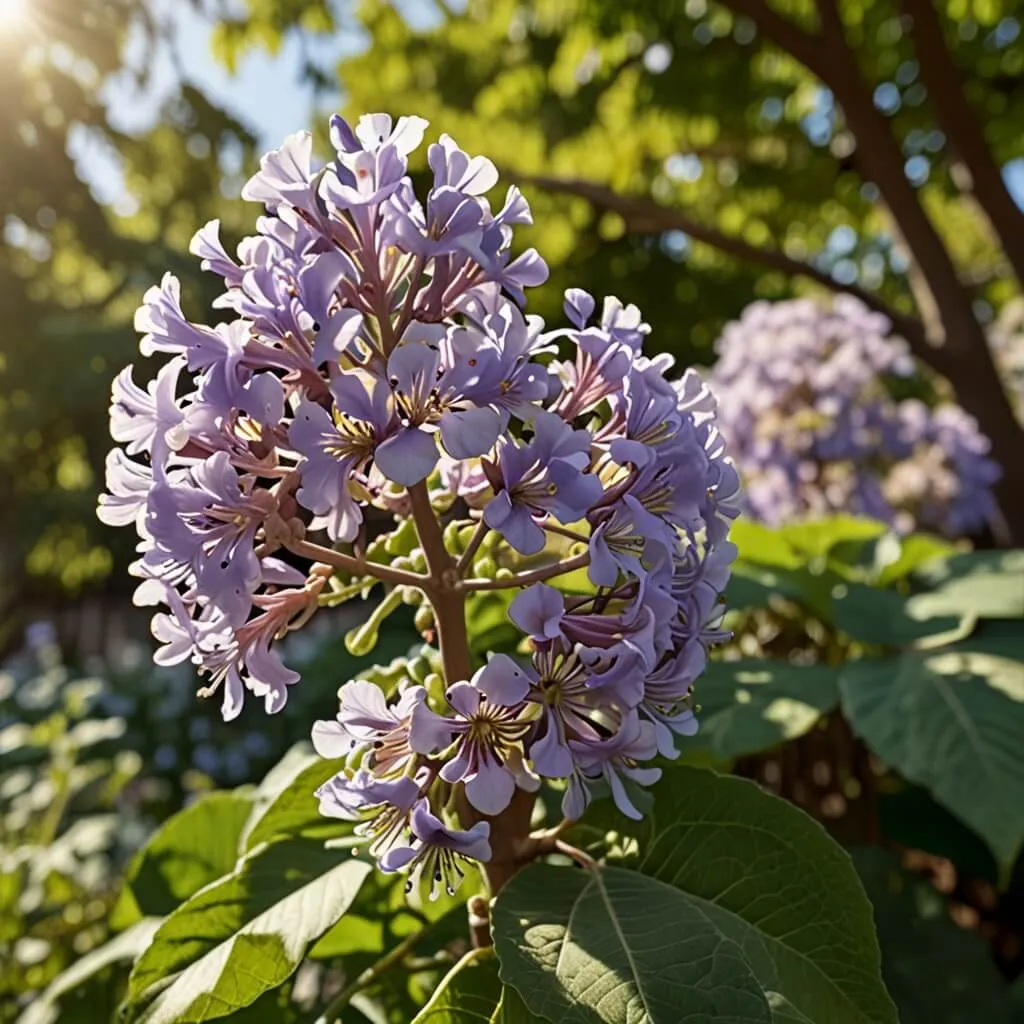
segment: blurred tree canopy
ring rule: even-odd
[[[1016,293],[1024,270],[1022,218],[1001,173],[1024,159],[1023,4],[1014,0],[721,0],[503,0],[305,3],[295,0],[248,0],[221,11],[214,52],[230,68],[252,47],[277,48],[285,37],[359,28],[367,45],[334,68],[308,63],[306,73],[320,85],[340,81],[349,114],[378,109],[423,115],[469,150],[485,151],[530,194],[536,223],[521,242],[539,247],[553,270],[535,310],[553,320],[569,283],[636,301],[656,328],[655,344],[688,362],[709,363],[719,327],[752,300],[825,289],[851,291],[889,316],[917,354],[951,380],[961,401],[992,438],[1006,477],[1000,497],[1010,537],[1024,540],[1024,461],[1019,458],[1021,431],[999,386],[984,336],[988,323]],[[150,130],[129,134],[113,124],[103,88],[112,75],[130,75],[144,88],[153,51],[166,43],[166,26],[185,2],[35,0],[31,21],[3,39],[0,193],[4,196],[5,231],[0,253],[0,301],[8,322],[1,356],[0,450],[5,482],[0,557],[5,602],[102,577],[111,562],[111,536],[92,520],[106,440],[106,395],[111,377],[135,352],[130,316],[144,289],[169,267],[181,276],[192,315],[207,305],[212,287],[186,252],[190,233],[211,216],[222,216],[229,239],[253,214],[223,197],[256,163],[251,132],[194,87],[182,82]],[[126,202],[104,206],[79,178],[73,153],[83,139],[110,150],[121,168]]]
[[[0,606],[9,631],[14,604],[52,596],[55,587],[73,591],[105,575],[111,567],[111,535],[95,521],[94,510],[108,444],[106,414],[111,376],[138,355],[131,317],[143,291],[168,268],[182,274],[192,305],[207,304],[216,293],[213,282],[204,282],[186,247],[195,228],[213,215],[232,217],[232,205],[223,200],[220,185],[229,168],[253,162],[253,139],[247,129],[184,82],[160,111],[158,123],[142,134],[129,134],[113,126],[106,89],[116,74],[130,93],[146,89],[155,48],[167,42],[163,24],[138,0],[36,1],[13,13],[0,38],[0,91],[6,99],[0,110],[0,194],[3,198],[4,232],[0,255],[0,307],[4,314],[4,343],[0,352],[0,467],[4,482],[0,521]],[[101,202],[80,175],[78,157],[88,148],[101,151],[123,180],[123,198],[112,206]]]

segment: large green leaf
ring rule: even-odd
[[[961,638],[968,633],[973,622],[971,617],[957,613],[942,613],[940,609],[912,608],[908,600],[891,590],[851,582],[835,587],[831,595],[832,619],[837,628],[859,641],[873,645],[899,647],[938,643]]]
[[[721,932],[741,946],[765,992],[774,992],[791,1005],[791,1012],[831,1024],[874,1024],[896,1021],[896,1012],[880,978],[880,956],[870,906],[848,856],[813,819],[792,805],[766,793],[752,782],[686,766],[670,767],[653,790],[653,811],[639,824],[617,816],[614,823],[622,848],[638,851],[629,855],[640,871],[683,891]]]
[[[231,871],[236,864],[239,839],[252,808],[252,797],[249,793],[215,792],[206,795],[168,820],[136,855],[127,873],[125,887],[113,915],[117,926],[124,927],[144,916],[162,916],[168,914],[204,886]]]
[[[130,978],[128,998],[135,1012],[133,1019],[148,1024],[188,1024],[225,1017],[255,1001],[261,994],[281,984],[296,970],[308,947],[345,913],[372,867],[344,852],[325,849],[321,844],[297,839],[279,842],[249,854],[231,875],[200,891],[165,921],[136,965]]]
[[[248,821],[242,840],[243,852],[251,850],[263,842],[282,837],[302,835],[321,838],[344,836],[351,833],[352,824],[321,816],[314,792],[324,782],[339,771],[339,762],[322,759],[314,754],[295,763],[290,778],[279,780],[269,796],[258,803]]]
[[[881,536],[886,532],[885,524],[873,520],[844,515],[835,516],[789,524],[774,531],[780,539],[787,543],[794,549],[812,558],[824,559],[838,545],[864,544]]]
[[[759,752],[806,733],[838,704],[838,670],[824,665],[804,666],[769,660],[710,662],[700,678],[695,691],[700,707],[700,730],[695,738],[684,743],[685,752],[705,748],[722,760]]]
[[[853,728],[878,755],[908,779],[928,788],[937,800],[986,839],[1005,873],[1013,863],[1024,839],[1024,757],[1024,644],[1018,637],[984,641],[976,639],[931,652],[907,652],[897,657],[849,663],[839,683],[844,711]]]
[[[1024,619],[1024,550],[966,553],[933,563],[916,574],[929,588],[929,592],[916,595],[908,601],[908,612],[919,617],[946,615],[970,615],[980,618]]]
[[[633,871],[612,867],[589,872],[539,863],[517,874],[499,894],[492,909],[492,927],[502,980],[515,988],[531,1011],[566,1024],[686,1024],[713,1020],[722,1024],[768,1024],[771,1018],[769,1006],[740,948],[727,938],[699,905],[677,889]]]
[[[955,1024],[975,1020],[991,1024],[1009,1024],[1010,1017],[1006,997],[1006,984],[995,966],[985,943],[975,934],[957,927],[949,917],[946,899],[926,880],[902,870],[895,856],[879,849],[854,850],[853,860],[873,904],[883,957],[883,975],[899,1011],[901,1024]]]

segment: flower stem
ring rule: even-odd
[[[472,561],[482,542],[490,529],[484,521],[480,519],[466,549],[459,559],[455,568],[461,578],[471,565]]]
[[[295,554],[332,566],[355,575],[370,576],[382,581],[423,589],[428,578],[419,574],[377,563],[367,561],[303,540],[291,540],[286,543],[287,548]]]
[[[597,873],[600,869],[599,863],[583,851],[561,840],[555,840],[555,849],[559,852],[571,858],[587,870],[593,873]]]
[[[364,971],[350,984],[331,1000],[317,1019],[315,1024],[334,1024],[338,1019],[341,1012],[358,992],[370,985],[386,972],[400,963],[425,936],[433,926],[433,921],[407,938]]]
[[[588,565],[590,561],[590,555],[588,551],[553,564],[532,571],[494,579],[467,579],[462,582],[463,589],[472,591],[495,590],[528,585],[572,572]]]

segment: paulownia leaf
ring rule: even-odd
[[[321,816],[314,792],[324,782],[339,771],[338,762],[323,759],[315,755],[310,755],[305,761],[296,764],[296,772],[262,808],[257,807],[250,818],[242,842],[243,852],[250,851],[263,842],[282,837],[308,836],[317,838],[340,837],[351,833],[351,824]]]
[[[824,665],[801,666],[770,660],[710,662],[697,684],[696,695],[701,708],[700,730],[692,740],[685,741],[684,749],[687,754],[698,748],[708,748],[712,754],[723,760],[759,752],[806,733],[838,704],[838,670]]]
[[[908,602],[908,611],[916,616],[972,615],[978,618],[1024,619],[1024,550],[964,553],[932,564],[917,574],[930,588],[928,593],[915,595]]]
[[[1005,872],[1009,870],[1024,840],[1024,760],[1021,756],[1024,740],[1024,638],[1009,637],[988,640],[974,639],[933,652],[907,652],[897,657],[849,663],[839,682],[844,712],[856,733],[884,760],[909,780],[930,789],[935,798],[986,840]]]
[[[474,950],[466,954],[441,981],[431,999],[414,1019],[412,1024],[544,1024],[544,1020],[529,1011],[513,988],[503,985],[498,974],[498,963],[493,948]]]
[[[165,921],[134,968],[129,983],[128,1001],[135,1012],[133,1019],[148,1024],[191,1024],[224,1017],[254,1002],[261,994],[281,984],[296,970],[308,947],[345,913],[372,867],[343,852],[330,850],[313,841],[285,840],[249,854],[231,875],[200,891]]]
[[[740,948],[727,938],[698,905],[677,889],[633,871],[612,867],[590,872],[539,863],[517,874],[498,896],[492,909],[492,925],[502,980],[516,989],[531,1011],[565,1024],[681,1024],[714,1021],[724,1024],[770,1024],[769,1006]]]
[[[873,926],[871,908],[849,858],[819,824],[793,805],[770,795],[751,782],[681,765],[667,769],[653,791],[653,809],[642,823],[616,817],[621,847],[638,849],[636,869],[681,891],[716,927],[742,949],[763,989],[792,1004],[789,1012],[832,1024],[896,1024],[896,1012],[881,979],[879,949]]]
[[[253,806],[250,793],[214,792],[202,797],[189,807],[170,818],[135,856],[127,873],[125,887],[112,915],[118,927],[124,927],[137,921],[140,916],[162,916],[170,913],[201,888],[231,871],[236,863],[239,839]]]

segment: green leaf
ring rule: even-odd
[[[740,948],[723,934],[701,907],[675,888],[632,871],[613,867],[590,872],[538,863],[517,874],[499,894],[492,908],[492,927],[502,980],[515,988],[531,1011],[566,1024],[682,1024],[712,1020],[726,1024],[769,1024],[771,1017],[767,1002]]]
[[[777,992],[805,1017],[834,1024],[877,1024],[896,1021],[896,1012],[880,978],[880,957],[869,904],[847,854],[804,812],[745,780],[720,776],[706,769],[678,766],[668,769],[653,790],[653,812],[641,823],[618,817],[619,838],[633,837],[639,850],[637,869],[682,891],[727,936],[743,949],[764,991]]]
[[[1010,1018],[1005,995],[1005,982],[993,962],[987,946],[978,936],[959,927],[949,918],[947,901],[927,880],[902,870],[896,857],[882,849],[866,848],[853,851],[853,860],[873,904],[883,958],[883,975],[899,1011],[901,1024],[956,1024],[976,1020],[991,1024],[1009,1024]]]
[[[929,586],[929,592],[916,595],[908,600],[908,614],[920,617],[947,615],[969,615],[980,618],[1024,619],[1024,550],[964,553],[934,564],[918,573],[918,578]]]
[[[254,1002],[261,994],[282,984],[297,968],[309,946],[345,913],[371,869],[371,865],[315,843],[296,839],[279,842],[249,854],[231,875],[203,889],[166,920],[131,973],[128,996],[136,1021],[152,1024],[188,1024],[224,1017]]]
[[[508,985],[503,985],[501,995],[496,1009],[490,1020],[489,1024],[544,1024],[548,1018],[542,1018],[531,1012],[515,989]]]
[[[353,824],[323,817],[319,812],[319,804],[313,792],[339,771],[339,762],[309,755],[294,775],[263,809],[257,808],[250,817],[245,834],[242,838],[242,852],[249,852],[263,842],[278,838],[302,836],[324,838],[350,835]]]
[[[825,558],[837,545],[855,542],[865,543],[883,535],[887,528],[882,522],[842,515],[790,524],[775,531],[781,540],[787,542],[791,547],[813,558]]]
[[[685,753],[705,747],[722,760],[759,752],[806,733],[838,704],[838,670],[824,665],[797,665],[766,660],[715,661],[708,664],[695,689],[696,698],[701,708],[699,733],[685,744]]]
[[[498,963],[493,948],[474,950],[466,954],[441,981],[430,1000],[413,1020],[411,1024],[544,1024],[543,1019],[531,1013],[513,988],[502,984],[498,974]]]
[[[730,540],[738,546],[738,560],[776,568],[795,569],[802,568],[806,560],[800,556],[789,541],[780,532],[744,518],[735,522],[730,531]]]
[[[898,551],[895,558],[880,560],[877,564],[878,573],[874,583],[879,586],[887,586],[915,571],[928,562],[940,557],[952,554],[955,549],[949,542],[926,534],[914,534],[897,541]],[[883,548],[880,541],[879,549]]]
[[[118,963],[130,962],[136,959],[149,944],[160,923],[158,918],[146,918],[79,959],[54,979],[50,984],[26,1009],[18,1019],[17,1024],[56,1024],[65,1013],[62,1003],[102,971]]]
[[[252,807],[252,794],[235,792],[213,792],[202,797],[186,809],[171,817],[136,855],[127,871],[125,887],[113,914],[117,927],[124,927],[135,922],[141,916],[163,916],[170,913],[205,885],[231,871],[236,863],[239,839]]]
[[[411,1024],[489,1024],[501,996],[501,983],[498,977],[496,958],[492,949],[479,949],[466,954],[444,978],[430,1000]]]
[[[1024,742],[1024,643],[1018,636],[995,640],[972,640],[931,652],[907,652],[897,657],[849,663],[839,681],[844,712],[856,733],[884,760],[908,779],[929,789],[938,801],[982,836],[994,852],[1004,874],[1010,869],[1024,840],[1024,760],[1020,755]]]
[[[832,592],[832,618],[837,628],[861,642],[881,646],[904,647],[928,642],[932,644],[961,638],[971,631],[973,620],[959,614],[940,614],[921,607],[912,608],[909,600],[894,591],[851,582],[838,585]]]
[[[816,1023],[794,1008],[791,1003],[778,993],[769,991],[766,995],[771,1011],[773,1024],[814,1024]]]

